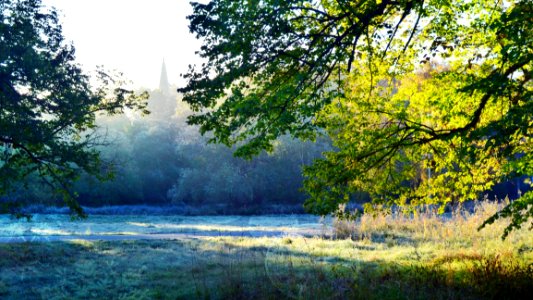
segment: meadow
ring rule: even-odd
[[[320,220],[312,216],[254,217],[245,222],[242,217],[198,217],[191,219],[184,217],[124,216],[89,216],[94,235],[116,234],[121,224],[125,226],[121,233],[133,239],[107,241],[83,239],[80,223],[52,226],[55,216],[37,216],[31,228],[43,230],[44,222],[56,234],[81,235],[66,241],[30,242],[12,242],[0,244],[0,298],[7,299],[303,299],[524,299],[533,292],[533,234],[526,228],[511,233],[505,240],[500,239],[507,221],[502,220],[480,231],[476,229],[485,218],[500,208],[502,204],[482,203],[469,211],[457,209],[444,217],[431,210],[408,214],[402,212],[365,214],[356,221]],[[188,235],[165,239],[135,239],[135,234],[179,233],[186,227]],[[283,235],[245,234],[269,230],[283,231]],[[196,234],[190,230],[192,220],[197,221]],[[201,234],[213,231],[219,234]],[[60,232],[70,227],[70,232]]]

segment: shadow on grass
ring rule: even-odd
[[[533,265],[525,265],[509,257],[499,256],[451,255],[428,262],[413,262],[407,266],[383,260],[365,260],[355,257],[349,259],[321,252],[313,243],[297,244],[289,238],[280,239],[257,245],[256,240],[235,238],[193,238],[175,241],[165,240],[151,240],[67,243],[63,242],[10,244],[0,245],[0,299],[62,298],[77,299],[95,298],[176,299],[206,298],[213,299],[396,299],[526,299],[533,291]]]

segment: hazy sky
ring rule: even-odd
[[[192,11],[188,0],[43,0],[44,5],[56,7],[60,12],[65,38],[75,44],[77,61],[83,65],[86,70],[93,70],[96,65],[103,65],[107,69],[115,69],[123,72],[127,78],[133,81],[135,85],[150,88],[158,88],[162,60],[165,59],[170,83],[181,85],[185,82],[179,77],[180,73],[186,72],[188,64],[199,62],[194,53],[200,47],[200,43],[189,33],[187,17]]]

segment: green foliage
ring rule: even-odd
[[[56,11],[42,6],[40,0],[0,0],[0,149],[1,153],[0,168],[0,196],[9,193],[17,182],[23,182],[28,176],[35,174],[62,196],[73,212],[82,215],[82,211],[71,188],[72,183],[84,172],[96,175],[102,180],[108,177],[95,146],[105,143],[104,138],[96,133],[95,117],[98,112],[112,115],[122,113],[125,108],[145,111],[147,94],[137,94],[124,88],[125,82],[120,77],[98,71],[99,86],[92,86],[89,78],[74,61],[74,47],[65,42]]]
[[[305,206],[311,213],[326,214],[336,211],[339,205],[348,202],[358,190],[369,192],[374,201],[384,204],[438,204],[443,209],[446,204],[476,199],[495,184],[513,178],[532,174],[532,103],[533,42],[532,1],[523,0],[498,2],[483,0],[470,1],[410,0],[400,1],[342,0],[246,1],[217,0],[204,4],[194,3],[194,12],[189,18],[191,31],[204,42],[199,54],[208,61],[198,70],[192,67],[186,75],[189,84],[180,90],[195,112],[188,122],[200,125],[201,133],[214,132],[211,141],[238,146],[236,154],[247,157],[272,148],[272,141],[287,132],[296,137],[314,139],[317,133],[325,133],[332,138],[335,149],[305,169],[305,190],[311,195]],[[510,228],[519,226],[531,215],[527,213],[521,217],[512,217]],[[509,210],[527,209],[527,205],[514,204]],[[504,212],[499,217],[512,215]]]
[[[527,223],[528,220],[533,219],[533,192],[528,192],[522,197],[514,201],[507,206],[503,209],[492,216],[483,222],[483,224],[478,228],[481,229],[490,224],[492,224],[497,220],[503,218],[510,218],[511,222],[509,226],[505,228],[502,238],[506,238],[510,232],[514,229],[520,229],[523,223]],[[533,229],[533,221],[531,221],[529,229]]]

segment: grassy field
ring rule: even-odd
[[[129,236],[142,235],[172,234],[219,235],[240,235],[255,232],[268,235],[298,234],[307,236],[321,234],[323,227],[317,216],[307,215],[275,215],[253,216],[168,216],[146,215],[91,215],[87,220],[72,221],[68,215],[51,214],[53,215],[37,214],[32,217],[32,221],[28,222],[24,219],[15,220],[6,215],[0,215],[0,239],[5,239],[11,237],[15,240],[30,240],[34,237],[40,237],[41,240],[55,236],[94,236],[125,235]],[[324,224],[331,225],[330,217]]]
[[[84,241],[37,243],[9,243],[0,245],[0,299],[7,299],[205,299],[292,299],[352,298],[357,299],[491,299],[495,298],[524,299],[533,294],[533,233],[525,229],[513,232],[504,242],[500,238],[506,222],[494,224],[478,232],[477,227],[486,217],[498,209],[496,204],[482,204],[472,213],[456,212],[446,219],[429,212],[413,216],[379,214],[375,216],[365,215],[356,222],[333,221],[334,235],[327,237],[306,237],[292,233],[284,237],[193,237],[176,240]]]

